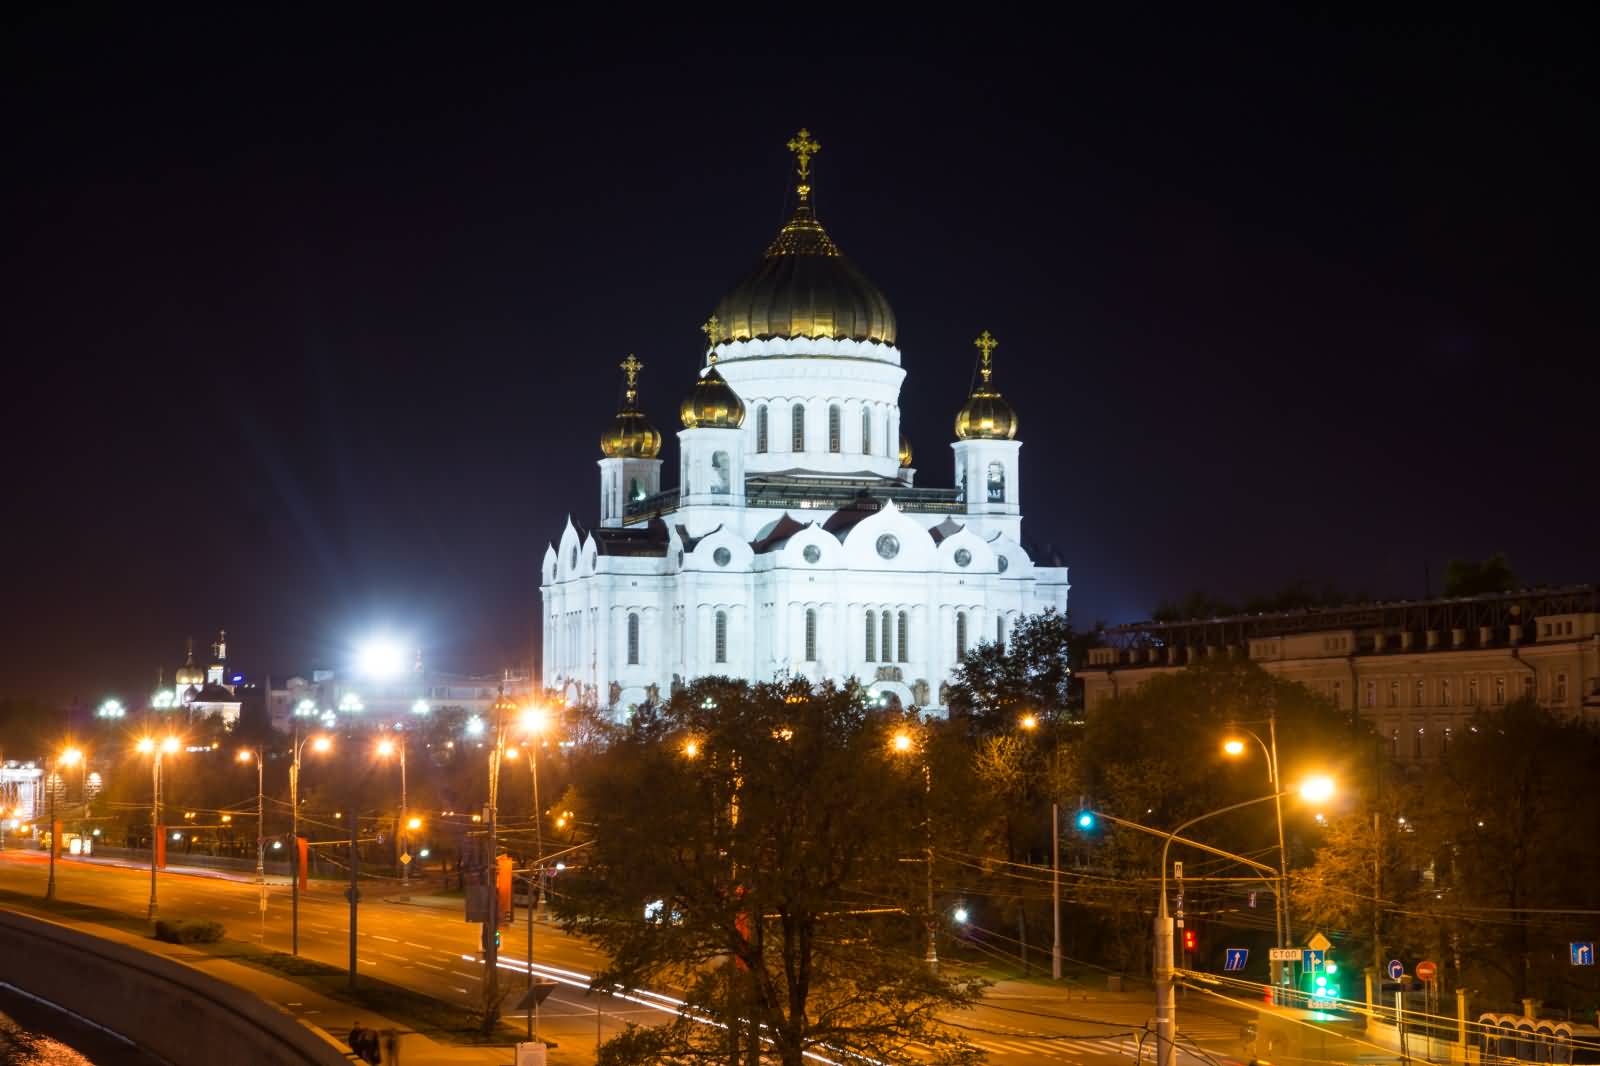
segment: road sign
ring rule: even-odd
[[[1183,880],[1183,862],[1180,860],[1174,862],[1174,879]]]
[[[1404,975],[1404,969],[1400,960],[1393,959],[1388,962],[1385,972],[1391,981],[1399,981]]]
[[[1226,948],[1225,970],[1230,972],[1244,970],[1248,957],[1248,949],[1242,948]]]
[[[1325,952],[1332,947],[1331,941],[1321,933],[1317,931],[1310,939],[1307,944],[1310,949],[1318,951]]]
[[[413,861],[411,856],[408,851],[400,856],[400,862],[404,865],[408,865]]]
[[[1432,961],[1424,960],[1417,964],[1415,970],[1415,974],[1418,979],[1426,982],[1430,982],[1436,977],[1437,971],[1436,965]]]
[[[358,889],[346,887],[344,891],[344,896],[348,902],[359,903],[361,899],[361,894]]]
[[[1322,950],[1312,949],[1308,949],[1302,952],[1302,964],[1307,971],[1320,969],[1322,965],[1324,954]]]
[[[1299,948],[1272,948],[1269,954],[1270,961],[1280,961],[1297,962],[1301,960],[1305,949]]]
[[[527,988],[513,1008],[514,1012],[525,1012],[539,1005],[558,987],[558,983],[552,979],[536,976],[531,986]]]
[[[1571,965],[1576,966],[1595,966],[1595,947],[1594,942],[1569,942]]]

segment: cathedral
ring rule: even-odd
[[[589,529],[569,519],[558,544],[546,548],[541,575],[544,683],[566,697],[623,713],[699,676],[722,675],[758,681],[801,675],[815,681],[856,679],[887,701],[935,712],[945,706],[948,682],[961,659],[981,642],[1001,642],[1024,615],[1068,607],[1068,571],[1058,560],[1036,558],[1023,546],[1017,413],[998,389],[994,338],[986,331],[976,340],[979,368],[971,393],[954,418],[952,487],[918,487],[897,399],[906,374],[893,312],[883,293],[843,255],[815,215],[811,161],[821,146],[803,129],[787,144],[795,159],[794,210],[753,269],[722,298],[706,326],[706,362],[682,403],[677,485],[662,486],[662,434],[637,407],[641,362],[630,355],[621,365],[626,386],[621,408],[600,439],[598,524]]]

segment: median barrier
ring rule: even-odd
[[[247,992],[167,958],[48,921],[8,911],[0,911],[0,979],[79,1015],[122,1036],[159,1057],[176,1064],[238,1062],[261,1066],[341,1066],[347,1059],[324,1039],[299,1024],[291,1015]]]

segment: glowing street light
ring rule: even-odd
[[[338,710],[347,713],[358,713],[364,711],[365,707],[358,693],[348,690],[341,698]]]
[[[1033,731],[1039,725],[1037,717],[1031,713],[1025,713],[1019,721],[1020,727],[1027,731]]]
[[[692,759],[697,758],[699,751],[699,745],[697,741],[693,739],[688,739],[683,745],[683,752],[686,757]]]
[[[473,715],[466,722],[464,728],[468,736],[480,736],[484,733],[485,724],[480,716]]]
[[[419,715],[425,715],[430,713],[431,709],[430,705],[426,699],[418,699],[412,704],[411,713]]]
[[[293,713],[295,717],[315,717],[318,713],[317,705],[314,699],[305,698],[299,701],[295,708]]]
[[[1235,757],[1242,755],[1245,750],[1245,742],[1237,738],[1230,738],[1223,743],[1223,750],[1227,755]]]
[[[112,698],[107,698],[99,707],[96,712],[96,717],[109,720],[125,718],[126,710],[119,700]]]
[[[169,735],[159,741],[147,735],[138,740],[136,747],[138,752],[152,757],[151,860],[151,890],[148,909],[148,918],[153,921],[158,913],[157,890],[158,853],[161,849],[161,771],[164,757],[182,751],[182,742],[176,735]],[[182,834],[174,834],[174,839],[181,840]]]
[[[325,753],[331,749],[332,745],[331,739],[325,735],[319,735],[311,739],[311,747],[314,752],[321,753]]]
[[[921,766],[924,781],[926,889],[926,909],[928,928],[926,963],[936,971],[938,964],[934,910],[933,874],[934,859],[931,794],[931,769],[924,750]],[[916,740],[909,729],[902,728],[893,735],[890,749],[897,754],[909,754],[917,748]]]
[[[1319,775],[1308,778],[1302,783],[1299,790],[1301,798],[1308,802],[1317,803],[1323,802],[1331,798],[1336,790],[1336,785],[1332,778],[1324,775]]]

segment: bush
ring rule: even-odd
[[[176,921],[158,920],[155,926],[155,938],[165,942],[179,944],[214,943],[222,939],[225,932],[224,928],[220,923],[213,921]]]

